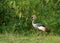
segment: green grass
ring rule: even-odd
[[[40,36],[36,35],[26,36],[15,34],[0,34],[0,43],[60,43],[60,36],[55,35],[57,36],[52,35],[48,35],[46,36],[38,35]]]

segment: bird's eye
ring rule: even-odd
[[[32,18],[33,18],[33,17],[32,16]]]

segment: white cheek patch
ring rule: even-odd
[[[45,31],[45,27],[41,26],[37,28],[40,30]]]

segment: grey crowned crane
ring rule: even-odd
[[[36,17],[35,15],[32,15],[32,23],[33,27],[34,27],[39,30],[47,32],[51,32],[50,31],[45,25],[37,23],[35,23]]]

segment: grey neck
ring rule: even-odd
[[[35,20],[33,18],[32,23],[33,24],[35,24]]]

